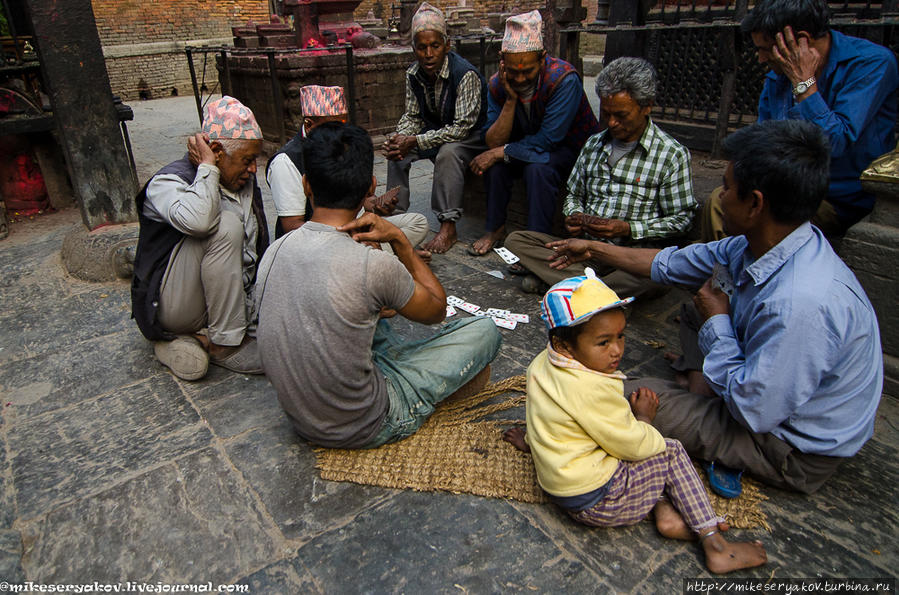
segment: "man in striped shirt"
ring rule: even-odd
[[[566,229],[572,237],[586,236],[622,245],[648,247],[664,247],[689,230],[697,203],[693,197],[689,151],[655,125],[649,117],[656,93],[657,76],[651,63],[639,58],[620,58],[607,65],[597,78],[596,91],[601,103],[600,116],[609,128],[587,140],[568,179],[568,194],[563,207]],[[586,265],[604,273],[603,281],[621,296],[638,296],[654,288],[653,282],[608,267],[598,262],[584,261],[559,270],[548,267],[553,253],[545,244],[560,239],[548,234],[528,231],[510,233],[504,245],[521,259],[521,264],[510,267],[510,272],[527,275],[522,282],[522,288],[529,292],[544,292],[544,284],[551,285],[571,276],[582,275]]]

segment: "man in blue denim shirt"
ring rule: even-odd
[[[770,66],[758,104],[758,121],[794,119],[809,121],[821,127],[829,139],[831,148],[830,183],[827,196],[811,221],[829,236],[839,236],[873,209],[874,196],[861,190],[860,174],[876,158],[894,148],[894,129],[897,117],[897,88],[899,80],[895,55],[887,48],[863,39],[847,36],[828,28],[829,9],[825,0],[763,0],[742,20],[741,29],[750,35],[758,53],[758,62]],[[720,239],[721,227],[715,221],[720,211],[720,204],[710,204],[711,212],[706,212],[704,240]]]
[[[651,276],[655,282],[700,288],[693,300],[701,320],[696,344],[683,344],[688,369],[695,371],[690,393],[666,381],[639,382],[659,392],[661,404],[654,425],[665,435],[679,439],[692,456],[746,471],[769,484],[809,493],[816,491],[846,457],[854,455],[871,436],[883,383],[882,354],[875,312],[854,275],[836,255],[819,229],[808,223],[826,192],[829,164],[828,143],[820,128],[803,121],[770,121],[743,128],[726,139],[724,148],[729,160],[721,199],[725,225],[732,236],[713,243],[660,250],[628,248],[584,240],[565,240],[547,245],[555,250],[554,268],[590,257],[633,273]]]

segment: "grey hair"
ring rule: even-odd
[[[658,80],[655,68],[645,59],[633,57],[622,57],[614,60],[604,67],[597,77],[594,89],[599,97],[607,97],[622,92],[627,92],[634,101],[641,107],[650,106],[654,102],[657,90]]]
[[[226,155],[230,155],[246,142],[246,139],[219,138],[217,139],[211,139],[214,141],[218,141],[221,145]]]

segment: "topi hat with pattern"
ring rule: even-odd
[[[439,33],[446,37],[446,23],[444,15],[441,10],[427,2],[423,2],[413,16],[411,24],[411,33],[413,40],[416,34],[423,31],[434,31]]]
[[[343,89],[339,86],[328,87],[315,85],[307,85],[300,89],[303,117],[339,116],[346,115],[348,111]]]
[[[538,9],[530,12],[509,17],[505,25],[505,30],[501,48],[503,52],[518,53],[544,50],[543,39],[543,21]]]
[[[263,140],[262,132],[251,110],[236,99],[226,95],[220,99],[208,104],[201,131],[209,136],[209,140],[220,139]]]
[[[566,279],[552,286],[545,295],[541,303],[542,317],[548,329],[565,326],[574,326],[585,322],[597,313],[615,308],[622,307],[634,301],[634,296],[622,299],[602,281],[598,279],[593,269],[586,267],[585,275]]]

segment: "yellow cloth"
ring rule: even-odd
[[[568,497],[589,493],[607,483],[617,468],[619,460],[641,460],[665,451],[666,445],[660,433],[650,425],[635,418],[623,393],[623,381],[627,378],[623,373],[605,374],[588,369],[581,364],[554,351],[549,346],[533,360],[527,370],[526,439],[530,446],[539,484],[547,492],[555,496]]]

